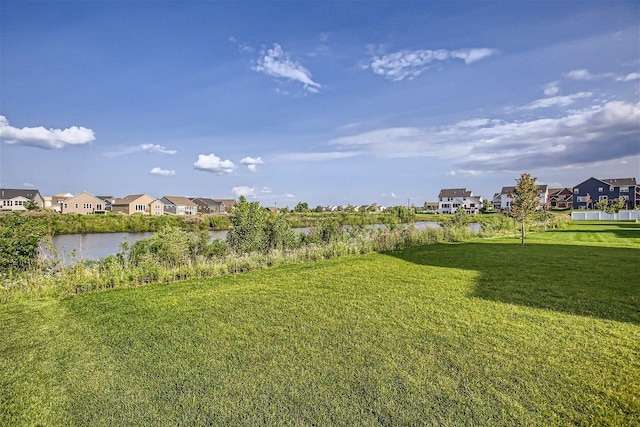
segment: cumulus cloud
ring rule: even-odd
[[[0,116],[0,139],[9,144],[22,145],[45,149],[59,149],[71,145],[85,145],[95,140],[94,131],[87,128],[74,126],[64,129],[47,129],[41,126],[37,127],[28,127],[18,128],[11,126],[5,116]]]
[[[640,79],[640,73],[634,72],[622,77],[617,78],[618,81],[629,81],[636,80]]]
[[[592,74],[588,69],[576,69],[578,70],[573,70],[565,74],[568,78],[575,80],[579,80],[586,81],[604,79],[619,79],[615,73],[607,72],[608,73]]]
[[[602,105],[569,112],[560,117],[525,121],[519,120],[475,119],[438,128],[404,127],[381,129],[333,139],[328,144],[347,149],[357,147],[360,152],[384,158],[417,157],[423,156],[446,159],[468,174],[492,171],[513,171],[543,167],[559,167],[622,158],[640,154],[640,105],[621,101],[613,101]]]
[[[243,196],[247,198],[253,198],[257,197],[257,193],[255,187],[243,186],[236,186],[238,187],[233,187],[231,191],[238,197]]]
[[[411,80],[417,77],[427,70],[432,63],[438,61],[444,61],[452,59],[462,59],[467,65],[498,53],[497,49],[483,48],[473,48],[471,49],[447,50],[443,49],[435,50],[403,50],[393,53],[373,56],[370,62],[365,68],[369,68],[375,73],[393,81],[401,81],[407,79]]]
[[[560,90],[560,83],[559,81],[555,81],[547,84],[544,89],[544,95],[547,96],[554,96],[558,94]]]
[[[229,160],[223,160],[219,157],[212,153],[213,154],[206,155],[200,154],[197,161],[194,164],[195,169],[218,174],[219,175],[232,173],[237,167],[234,163]]]
[[[175,170],[169,170],[163,169],[159,167],[155,167],[151,169],[150,173],[153,174],[165,176],[170,176],[175,175]]]
[[[282,48],[279,44],[275,43],[271,49],[261,50],[260,57],[252,69],[270,76],[290,82],[298,83],[302,85],[305,91],[313,93],[317,93],[323,86],[313,80],[309,71],[298,62],[292,59]]]
[[[255,158],[250,157],[246,157],[242,159],[241,158],[240,163],[247,166],[248,170],[255,172],[258,164],[264,164],[263,160],[259,157]]]
[[[580,92],[575,94],[564,96],[557,96],[539,99],[534,101],[520,109],[527,110],[533,110],[543,108],[548,108],[554,106],[559,106],[564,107],[572,104],[578,99],[588,98],[592,96],[592,92]]]
[[[143,143],[145,144],[138,144],[133,146],[119,147],[113,150],[104,153],[104,156],[109,157],[115,157],[137,153],[142,152],[146,152],[158,154],[173,155],[177,153],[177,150],[169,149],[161,145],[155,144]]]

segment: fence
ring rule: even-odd
[[[622,210],[615,214],[611,214],[601,211],[576,211],[572,212],[571,216],[572,220],[634,220],[638,221],[640,218],[640,210]]]

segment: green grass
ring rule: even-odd
[[[573,224],[568,230],[531,234],[523,248],[515,237],[456,244],[440,244],[399,251],[275,268],[215,278],[86,294],[61,300],[33,300],[0,305],[0,425],[561,425],[640,425],[640,241],[640,228],[631,223]]]

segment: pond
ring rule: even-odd
[[[53,237],[53,246],[65,264],[72,264],[77,261],[81,260],[88,261],[96,261],[118,252],[121,244],[126,241],[131,244],[141,239],[147,238],[153,235],[153,232],[137,233],[119,232],[121,233],[97,233],[81,234],[59,235]],[[210,231],[211,239],[225,240],[227,235],[228,231]],[[416,222],[416,226],[420,228],[428,227],[435,228],[441,227],[439,223],[423,221],[421,222]],[[478,231],[480,228],[480,224],[474,223],[469,225],[472,231]],[[307,228],[295,228],[295,232],[305,233],[310,230]]]

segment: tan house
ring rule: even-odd
[[[128,215],[137,214],[150,214],[150,208],[151,204],[155,199],[146,194],[137,194],[135,195],[129,195],[123,198],[115,200],[112,204],[112,212],[116,213],[120,213]]]
[[[153,201],[152,201],[150,205],[149,212],[150,215],[155,216],[162,216],[164,213],[164,205],[161,199],[157,199]]]
[[[87,192],[83,192],[77,195],[60,202],[61,209],[60,213],[68,214],[72,213],[79,214],[101,214],[105,213],[105,202]]]
[[[236,200],[232,199],[213,199],[217,202],[221,202],[221,207],[223,211],[228,213],[232,211],[236,206],[237,204]]]

